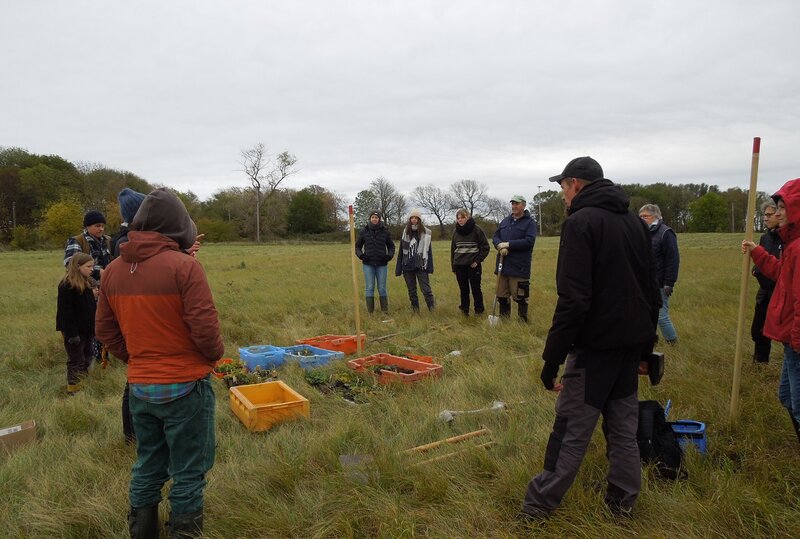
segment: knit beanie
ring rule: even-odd
[[[380,211],[378,210],[372,210],[369,215],[369,219],[370,218],[374,215],[378,216],[379,219],[382,219],[382,215]]]
[[[124,188],[118,195],[118,199],[121,215],[125,223],[130,223],[133,219],[146,195],[135,191],[129,188]]]
[[[105,224],[106,222],[104,215],[100,211],[92,210],[85,213],[83,221],[83,226],[86,227],[96,224],[101,223]]]

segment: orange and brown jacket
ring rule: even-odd
[[[116,357],[128,362],[128,379],[129,383],[162,384],[193,381],[206,376],[225,351],[219,329],[218,316],[204,270],[197,259],[179,250],[197,233],[180,200],[161,194],[154,200],[147,200],[159,191],[155,191],[143,201],[142,208],[150,201],[151,219],[138,223],[140,227],[166,231],[169,236],[153,230],[131,230],[128,242],[120,247],[121,256],[113,261],[105,270],[96,316],[96,336]],[[191,224],[190,230],[174,233],[175,220],[185,217]],[[180,211],[176,211],[175,201],[180,204]],[[159,218],[152,219],[158,209]],[[164,221],[171,226],[162,226]]]

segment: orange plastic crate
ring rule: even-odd
[[[412,373],[403,373],[385,369],[380,369],[379,382],[384,383],[390,383],[396,381],[401,381],[407,383],[418,381],[427,377],[440,376],[443,366],[433,363],[424,362],[384,353],[380,353],[369,356],[348,361],[348,367],[359,372],[363,372],[367,371],[369,367],[382,366],[394,366],[403,369],[413,371]]]
[[[310,404],[308,400],[284,383],[280,380],[256,384],[236,386],[230,388],[230,405],[233,412],[250,431],[264,431],[270,429],[274,424],[298,418],[298,417],[310,417]]]
[[[358,340],[360,340],[362,351],[364,347],[366,336],[365,334],[360,334],[357,339],[357,335],[324,335],[303,339],[296,340],[296,344],[305,344],[326,350],[342,352],[349,355],[357,351]]]

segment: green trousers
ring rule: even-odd
[[[172,402],[161,404],[152,403],[139,399],[131,391],[130,406],[137,443],[137,460],[133,467],[129,493],[130,505],[135,508],[157,505],[161,500],[161,489],[170,477],[173,481],[169,496],[173,514],[187,514],[203,509],[203,494],[206,483],[205,474],[212,468],[215,457],[215,397],[210,380],[204,379],[197,382],[195,388],[188,394]]]

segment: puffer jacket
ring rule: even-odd
[[[776,283],[768,308],[763,331],[764,336],[783,343],[788,343],[795,350],[800,351],[800,311],[794,308],[800,296],[800,244],[797,240],[800,235],[800,178],[789,181],[772,196],[774,200],[782,200],[785,206],[785,220],[778,233],[783,243],[781,258],[773,257],[761,244],[751,251],[751,258],[765,276],[777,282]]]
[[[379,222],[377,225],[367,224],[360,232],[355,245],[355,254],[365,265],[380,266],[386,266],[390,260],[394,257],[395,251],[395,245],[388,230],[383,222]]]

